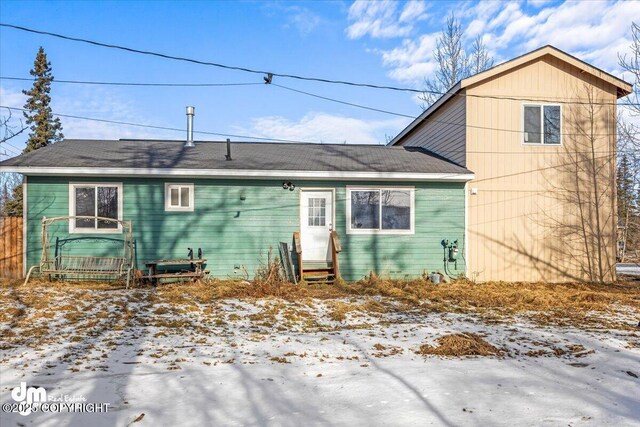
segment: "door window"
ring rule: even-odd
[[[326,198],[308,198],[308,226],[319,226],[324,227],[326,224]]]

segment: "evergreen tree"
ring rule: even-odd
[[[40,47],[35,60],[34,67],[29,73],[36,78],[30,90],[23,90],[23,94],[29,96],[24,107],[27,111],[23,112],[27,123],[31,130],[24,153],[27,153],[59,141],[63,139],[62,128],[59,118],[53,116],[52,111],[50,106],[51,98],[49,94],[51,89],[51,83],[54,78],[51,72],[51,65],[48,61],[44,49]]]
[[[22,217],[23,213],[23,188],[22,184],[21,184],[14,187],[11,194],[10,198],[4,200],[4,202],[2,205],[2,211],[0,216],[13,217]],[[6,192],[6,186],[4,190]]]
[[[634,177],[633,165],[626,154],[622,154],[617,169],[617,203],[618,225],[622,227],[620,259],[624,261],[630,256],[635,258],[637,249],[640,249],[640,188],[636,188]]]
[[[628,210],[632,207],[634,200],[634,185],[630,163],[626,154],[623,154],[620,160],[617,170],[617,192],[618,214],[619,219],[621,220],[625,218]]]

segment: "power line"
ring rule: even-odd
[[[54,79],[52,83],[95,85],[118,86],[149,87],[222,87],[245,86],[261,86],[265,83],[250,82],[234,83],[154,83],[132,82],[93,81],[73,80],[64,80]],[[613,102],[608,102],[586,101],[577,99],[565,98],[522,97],[493,95],[479,95],[463,93],[456,93],[452,96],[471,98],[505,100],[536,102],[541,102],[563,104],[618,106],[640,106],[640,103],[622,102],[617,103]],[[411,118],[416,118],[416,115],[409,115],[388,110],[380,109],[312,93],[273,83],[269,84],[284,89],[317,98],[354,107],[397,116]],[[38,80],[34,78],[27,78],[4,76],[0,76],[0,80],[28,81],[32,82]],[[430,91],[428,92],[438,95],[444,95],[440,92]]]
[[[226,69],[269,76],[265,78],[271,84],[271,77],[278,77],[326,83],[337,84],[378,89],[384,89],[404,92],[417,93],[428,93],[441,96],[449,92],[443,92],[424,89],[405,88],[401,87],[337,80],[272,72],[244,67],[235,66],[183,57],[176,56],[157,52],[149,51],[118,45],[106,43],[44,31],[29,28],[10,24],[0,23],[0,26],[27,32],[49,36],[71,41],[89,44],[97,46],[168,59],[216,67]],[[526,100],[528,99],[509,96],[464,94],[456,93],[455,96],[461,96],[479,98],[488,98],[510,100]],[[565,98],[547,99],[534,99],[529,101],[581,104],[593,104],[593,102],[577,100],[572,101]],[[600,105],[609,105],[640,106],[640,103],[600,103]],[[140,87],[145,84],[139,84]]]
[[[317,98],[350,106],[377,112],[408,118],[415,119],[415,116],[398,113],[386,110],[379,109],[362,105],[340,100],[311,93],[273,83],[271,85],[287,90],[298,93]]]
[[[132,126],[152,129],[172,131],[182,132],[186,132],[186,128],[175,128],[160,126],[127,122],[95,118],[51,112],[54,116],[77,119],[113,124]],[[205,131],[199,131],[193,130],[194,133],[219,136],[233,138],[259,140],[263,141],[276,142],[296,143],[321,144],[318,142],[271,138],[253,136],[233,134],[215,132]],[[25,109],[0,105],[0,108],[5,108],[17,111],[26,111]],[[339,143],[333,143],[335,144],[344,145]]]
[[[8,148],[9,150],[14,152],[14,154],[18,154],[23,150],[13,145],[7,140],[3,141],[0,141],[0,148]]]
[[[10,145],[7,141],[3,141],[5,142],[0,143],[0,149],[5,149],[5,151],[8,150],[13,155],[20,155],[21,153],[18,147],[17,147]]]
[[[69,80],[53,80],[53,82],[62,83],[97,85],[139,86],[184,87],[204,87],[227,86],[248,86],[263,85],[263,83],[151,83],[129,82],[105,82],[91,81]],[[271,85],[297,93],[312,97],[367,110],[402,117],[415,119],[416,116],[404,114],[363,105],[320,95],[281,85],[272,82]],[[581,101],[577,102],[571,101],[558,101],[550,99],[532,98],[503,97],[488,95],[455,94],[462,96],[471,96],[479,98],[504,99],[522,101],[567,103],[597,105],[614,105],[611,103],[601,103]],[[30,81],[35,81],[35,79],[28,78],[8,77],[0,76],[0,80],[5,79],[9,80]],[[450,125],[459,125],[461,124],[442,121],[432,119],[432,122]],[[621,103],[615,105],[640,105],[640,104]],[[466,125],[472,127],[472,125]]]
[[[416,116],[409,115],[386,110],[379,109],[345,101],[316,94],[288,87],[274,83],[271,83],[271,85],[284,89],[305,95],[321,99],[354,107],[378,112],[397,116],[415,119]],[[462,96],[484,98],[500,99],[524,101],[539,102],[547,102],[580,104],[587,105],[640,105],[640,104],[622,103],[618,104],[608,103],[603,103],[580,101],[581,102],[563,101],[555,101],[540,99],[532,99],[509,97],[499,98],[496,96],[478,95],[456,94]],[[456,123],[444,122],[444,121],[432,120],[432,122],[453,125]],[[469,127],[473,127],[470,124]]]
[[[44,35],[77,42],[108,48],[121,50],[134,53],[191,63],[250,73],[264,75],[270,75],[278,77],[326,83],[346,85],[358,87],[363,87],[415,93],[423,93],[423,90],[390,86],[361,83],[304,76],[272,72],[244,67],[234,66],[213,62],[200,60],[133,48],[86,39],[68,36],[56,33],[48,32],[10,24],[0,23],[0,27],[5,27],[36,34]]]
[[[184,128],[176,128],[127,122],[73,115],[56,113],[51,113],[56,116],[85,120],[147,128],[161,130],[185,132]],[[317,144],[321,142],[272,138],[243,135],[204,131],[194,131],[194,133],[219,136],[225,137],[240,138],[278,142],[302,143]],[[430,122],[446,124],[454,126],[462,126],[470,128],[474,128],[494,131],[499,132],[522,133],[522,130],[504,129],[470,125],[463,123],[459,123],[433,120]],[[585,136],[585,133],[561,133],[560,136]],[[0,108],[5,108],[17,111],[26,111],[25,109],[0,105]],[[614,133],[606,133],[604,134],[589,134],[589,136],[599,136],[603,137],[617,135]],[[442,150],[449,152],[463,151],[461,150]],[[337,142],[333,142],[329,144],[344,145],[341,143]],[[540,154],[550,154],[541,152]],[[481,153],[487,153],[485,150]],[[502,152],[493,152],[497,154]]]
[[[53,82],[57,83],[78,84],[95,85],[124,86],[160,87],[215,87],[238,86],[248,86],[263,85],[263,83],[250,82],[242,83],[152,83],[130,82],[117,82],[95,81],[63,80],[54,79]],[[0,76],[0,80],[32,81],[36,81],[38,79],[30,78],[8,77]]]

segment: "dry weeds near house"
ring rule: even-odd
[[[459,281],[434,285],[426,280],[387,280],[373,275],[354,283],[339,283],[335,285],[317,285],[309,286],[286,283],[277,272],[267,271],[253,282],[210,280],[193,283],[182,283],[162,285],[156,288],[148,288],[143,285],[128,292],[123,292],[122,296],[132,300],[140,297],[140,292],[146,292],[147,304],[171,304],[178,308],[186,306],[202,305],[230,299],[254,300],[263,299],[279,299],[296,302],[313,299],[324,300],[337,300],[347,298],[366,298],[367,302],[358,307],[360,311],[371,312],[384,311],[384,303],[393,302],[410,309],[419,309],[438,312],[469,313],[492,317],[499,316],[527,315],[544,323],[563,322],[574,320],[579,323],[589,323],[589,315],[607,313],[613,314],[618,310],[640,309],[640,281],[622,281],[612,284],[591,284],[579,283],[565,284],[493,282],[478,284],[466,281]],[[89,291],[101,291],[102,299],[108,299],[111,293],[124,290],[120,284],[93,282],[55,282],[35,281],[23,288],[18,281],[0,281],[2,292],[0,303],[10,303],[12,299],[17,299],[36,308],[46,308],[53,292],[61,299],[66,293],[81,301]],[[329,303],[338,312],[337,317],[343,317],[342,311],[351,311],[341,301]],[[3,312],[0,316],[6,317],[9,313]]]

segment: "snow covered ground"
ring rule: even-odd
[[[3,299],[2,341],[0,403],[12,403],[11,390],[22,382],[46,388],[48,396],[83,396],[86,402],[111,404],[107,413],[0,413],[2,427],[26,425],[50,426],[263,425],[285,426],[314,425],[609,425],[618,426],[640,424],[640,331],[636,329],[639,313],[625,306],[603,317],[613,327],[553,326],[537,323],[527,316],[504,318],[477,314],[436,312],[379,297],[325,300],[309,299],[291,302],[274,299],[216,301],[210,304],[188,303],[175,305],[153,301],[148,290],[110,291],[84,291],[82,296],[57,291],[44,292],[26,302],[23,296]],[[439,336],[473,331],[504,352],[502,356],[453,358],[417,354],[422,344],[436,345]],[[13,290],[0,289],[6,298]]]
[[[625,263],[623,264],[617,264],[616,269],[617,274],[621,274],[633,276],[640,276],[640,264],[629,263]]]

